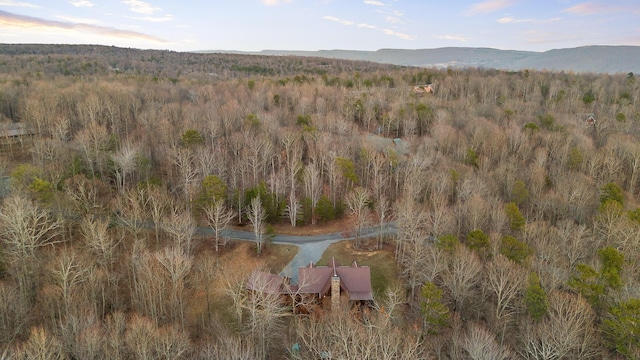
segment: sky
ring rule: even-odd
[[[475,1],[453,0],[137,0],[0,0],[0,43],[95,44],[146,49],[163,49],[179,51],[218,50],[256,51],[265,50],[327,50],[430,49],[444,47],[487,47],[508,50],[544,51],[552,49],[594,45],[640,45],[640,0],[612,0],[594,1],[572,0],[483,0]]]

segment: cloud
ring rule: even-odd
[[[58,15],[57,18],[66,22],[72,23],[85,24],[96,24],[100,22],[98,20],[83,18],[79,18],[66,16],[62,15]]]
[[[325,16],[321,18],[323,19],[340,23],[341,24],[347,26],[353,25],[355,24],[354,22],[349,20],[345,20],[332,16]]]
[[[151,4],[143,1],[137,0],[123,0],[122,3],[129,6],[129,9],[134,12],[144,14],[153,14],[153,13],[161,10],[161,8],[152,6]]]
[[[393,24],[399,24],[403,23],[402,19],[398,17],[392,16],[388,16],[385,18],[386,22]]]
[[[93,25],[68,22],[54,21],[38,18],[20,15],[15,14],[0,10],[0,28],[13,28],[19,30],[35,30],[41,32],[49,32],[59,30],[86,34],[87,33],[114,38],[133,40],[141,40],[159,43],[165,43],[166,41],[157,37],[138,32]]]
[[[467,15],[475,15],[487,13],[491,13],[508,7],[512,5],[513,0],[490,0],[474,4],[464,13]]]
[[[511,17],[505,17],[498,19],[497,22],[502,24],[515,23],[530,23],[535,21],[535,19],[518,19]]]
[[[359,23],[357,24],[353,21],[341,19],[333,16],[323,16],[322,19],[331,21],[339,23],[346,26],[351,26],[355,25],[359,28],[371,29],[375,29],[376,27],[377,26],[365,23]]]
[[[382,2],[373,0],[363,0],[364,4],[376,6],[385,6],[386,4]]]
[[[291,2],[293,0],[262,0],[263,4],[269,6],[276,6],[287,3]]]
[[[459,35],[434,35],[433,37],[438,39],[447,40],[452,40],[462,42],[466,42],[470,40],[470,38],[466,38]]]
[[[542,24],[546,24],[557,21],[561,20],[561,18],[555,17],[557,18],[552,18],[544,20],[534,19],[533,18],[519,19],[512,17],[504,17],[502,18],[497,19],[497,23],[503,24],[524,23]]]
[[[383,29],[383,32],[387,35],[397,36],[398,37],[405,40],[414,40],[415,38],[416,37],[406,34],[397,32],[390,29]]]
[[[0,0],[0,6],[5,6],[20,7],[39,8],[37,5],[25,2],[20,2],[13,0]]]
[[[163,22],[172,21],[173,19],[173,15],[164,15],[166,16],[158,17],[149,17],[151,16],[143,17],[130,17],[133,19],[151,22]]]
[[[616,6],[612,6],[609,4],[604,4],[593,2],[586,2],[561,10],[564,12],[576,15],[586,16],[587,15],[595,15],[604,13],[608,13],[622,11],[634,11],[631,9],[625,9],[621,7]]]
[[[74,1],[69,1],[70,4],[77,7],[92,7],[96,5],[90,1],[86,0],[72,0]]]

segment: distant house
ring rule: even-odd
[[[330,308],[339,308],[343,301],[351,304],[360,303],[367,303],[373,300],[373,293],[371,282],[370,268],[366,266],[359,266],[355,261],[349,266],[339,266],[333,258],[328,266],[316,266],[312,265],[298,268],[298,284],[290,284],[288,278],[279,275],[258,271],[252,273],[247,282],[247,289],[253,291],[260,291],[269,293],[302,297],[322,306],[326,297],[330,298]]]
[[[28,124],[20,122],[16,123],[8,122],[0,123],[0,144],[2,145],[16,143],[20,141],[24,137],[29,136],[33,136],[35,133],[32,128]]]
[[[584,121],[585,125],[590,126],[594,126],[596,122],[595,115],[593,114],[587,114],[585,117]]]
[[[34,134],[34,131],[25,123],[20,122],[14,123],[9,122],[7,123],[0,123],[0,138],[15,138]]]
[[[435,89],[433,85],[434,84],[426,84],[424,85],[418,85],[413,87],[413,93],[420,94],[434,94]]]

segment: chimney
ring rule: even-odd
[[[338,310],[340,307],[340,277],[337,275],[336,268],[335,258],[332,259],[333,271],[333,275],[331,279],[331,310]]]
[[[336,275],[331,277],[331,309],[334,310],[338,310],[340,307],[340,277]]]

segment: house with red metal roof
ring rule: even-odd
[[[366,266],[359,266],[355,261],[349,266],[339,266],[334,258],[327,266],[316,266],[312,264],[298,269],[298,284],[290,285],[288,279],[279,275],[257,271],[252,274],[247,282],[247,290],[268,292],[272,294],[288,294],[292,296],[306,297],[316,303],[322,303],[324,298],[330,297],[332,308],[339,307],[343,301],[351,303],[360,303],[373,301],[373,293],[371,282],[370,268]]]

